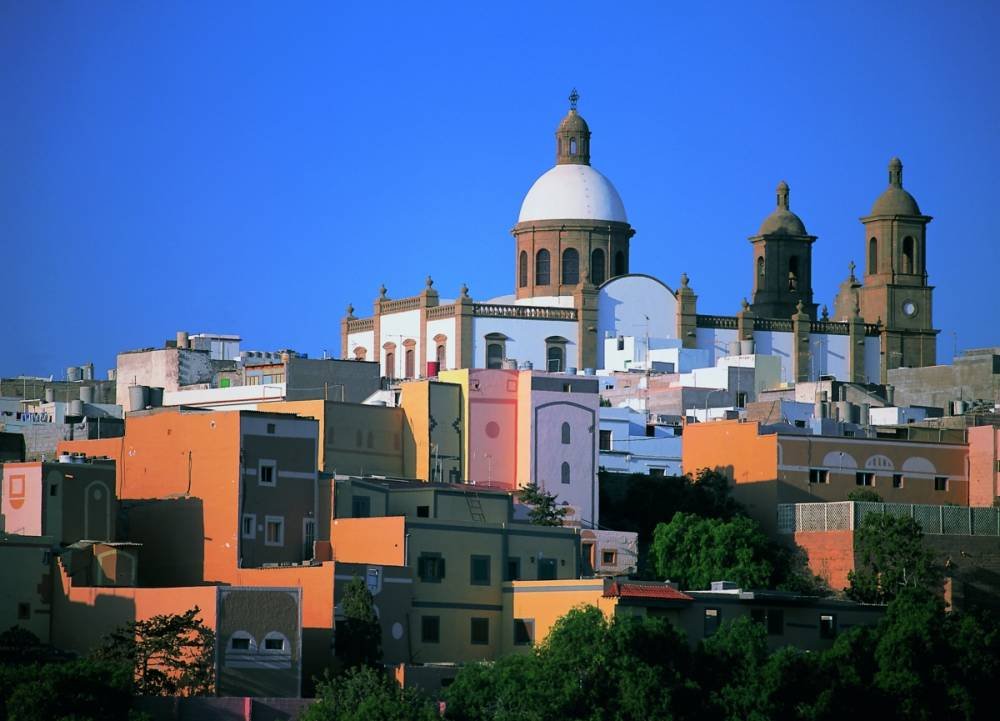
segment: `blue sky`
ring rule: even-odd
[[[574,85],[592,132],[592,163],[617,185],[635,229],[631,267],[676,285],[681,271],[689,273],[702,312],[733,314],[752,285],[750,236],[774,206],[774,186],[783,178],[791,185],[791,207],[819,239],[813,249],[816,302],[830,304],[851,259],[862,262],[863,233],[859,221],[886,185],[886,164],[893,154],[903,158],[905,184],[929,216],[928,255],[942,363],[958,348],[999,344],[997,179],[1000,162],[1000,83],[997,79],[1000,4],[960,3],[715,4],[698,9],[657,3],[464,3],[8,2],[0,4],[0,237],[6,288],[0,374],[61,374],[66,366],[94,361],[101,376],[119,350],[160,344],[178,330],[240,333],[246,348],[338,352],[340,319],[348,301],[367,315],[382,281],[395,298],[419,292],[429,272],[443,297],[453,297],[463,281],[477,299],[513,290],[513,227],[524,192],[554,162],[553,134]]]

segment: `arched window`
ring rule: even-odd
[[[354,356],[356,360],[365,361],[367,353],[367,349],[363,346],[359,346],[354,349]]]
[[[563,345],[550,345],[547,350],[547,370],[550,372],[560,372],[564,370],[565,354]]]
[[[765,273],[765,262],[763,256],[759,256],[757,260],[757,274],[759,279],[763,280]]]
[[[395,356],[393,351],[387,351],[385,358],[385,376],[390,379],[395,378]]]
[[[577,250],[572,248],[567,248],[562,255],[562,285],[575,285],[579,283],[579,254]]]
[[[598,248],[592,251],[591,256],[591,282],[596,286],[601,284],[606,280],[605,254],[603,249]]]
[[[506,355],[506,349],[505,345],[507,337],[501,333],[490,333],[485,336],[486,346],[486,367],[489,369],[501,369]]]
[[[868,273],[873,274],[877,273],[877,239],[873,237],[869,242],[868,265]]]
[[[912,237],[906,236],[903,241],[902,252],[902,273],[911,274],[915,273],[914,250],[914,241]]]
[[[561,426],[561,444],[567,445],[571,443],[571,430],[570,426],[568,422],[563,422]]]
[[[570,143],[570,155],[577,155],[577,143],[576,138],[571,138]]]
[[[253,636],[249,633],[245,631],[240,630],[232,633],[227,644],[226,651],[228,656],[230,652],[244,652],[255,653],[257,650],[257,645]]]
[[[571,480],[571,473],[570,466],[568,462],[563,462],[561,465],[561,484],[570,484]]]
[[[404,361],[405,367],[405,377],[410,379],[415,378],[415,352],[413,348],[407,348],[405,351]]]
[[[519,287],[527,287],[528,283],[528,256],[527,252],[522,250],[519,256],[519,262],[518,277]]]
[[[614,270],[614,276],[623,275],[627,273],[625,254],[621,251],[617,251],[615,255]]]
[[[268,654],[290,654],[291,648],[288,638],[279,632],[274,631],[267,633],[263,640],[261,651]]]
[[[444,342],[439,342],[436,348],[436,363],[437,361],[439,371],[446,370],[446,346]]]
[[[550,285],[550,270],[551,262],[549,250],[543,249],[536,254],[535,273],[535,285]]]
[[[790,256],[788,263],[788,289],[794,292],[797,288],[799,271],[798,256]]]

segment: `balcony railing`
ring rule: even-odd
[[[554,320],[577,321],[577,312],[575,308],[566,308],[523,305],[507,305],[483,303],[484,304],[474,303],[473,308],[474,317]]]
[[[865,518],[873,513],[914,518],[925,534],[937,535],[1000,536],[1000,509],[991,507],[972,507],[844,501],[846,502],[782,504],[777,505],[777,526],[780,533],[856,530]]]

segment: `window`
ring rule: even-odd
[[[265,516],[265,545],[270,546],[284,546],[284,521],[283,517],[277,516]]]
[[[470,583],[473,585],[489,585],[491,578],[491,561],[490,556],[478,555],[472,555],[470,559]]]
[[[366,518],[371,516],[371,498],[367,496],[352,496],[352,508],[351,517],[356,518]]]
[[[275,423],[267,423],[266,426],[266,433],[271,435],[275,434],[276,428],[276,427]]]
[[[422,616],[421,621],[421,641],[424,643],[438,643],[440,636],[440,618],[437,616]]]
[[[797,256],[790,256],[788,264],[788,270],[790,275],[797,277],[799,272],[799,267],[798,260]]]
[[[54,497],[58,496],[58,485],[57,483],[53,483],[50,487],[50,497]]]
[[[856,485],[869,487],[874,486],[875,473],[871,472],[856,472]]]
[[[470,641],[472,645],[488,645],[489,641],[489,619],[481,617],[474,617],[470,619]]]
[[[282,634],[273,630],[267,634],[263,641],[263,651],[266,653],[275,653],[290,652],[290,646],[287,638]]]
[[[243,539],[255,539],[256,535],[256,514],[243,514],[241,534]]]
[[[900,489],[904,487],[903,475],[898,473],[894,473],[892,477],[892,487],[895,489]]]
[[[315,526],[315,520],[310,518],[303,519],[303,560],[308,560],[314,558]]]
[[[745,408],[748,398],[748,393],[743,391],[739,391],[736,395],[736,406],[739,408]]]
[[[428,518],[430,515],[430,507],[427,505],[420,505],[416,507],[416,513],[417,517],[424,518]]]
[[[563,422],[561,426],[561,444],[567,445],[571,443],[571,428],[568,422]]]
[[[498,343],[490,343],[487,347],[487,369],[499,369],[502,367],[503,355],[503,346]]]
[[[528,257],[527,252],[522,250],[519,255],[518,278],[519,287],[523,288],[528,286]]]
[[[712,636],[718,629],[721,623],[721,610],[717,608],[706,608],[704,612],[703,633],[705,637]]]
[[[19,602],[17,605],[17,616],[18,620],[29,620],[31,616],[31,608],[29,603],[25,602]]]
[[[612,430],[599,430],[599,449],[603,451],[608,451],[612,450]]]
[[[419,578],[423,582],[439,583],[445,578],[445,560],[437,553],[422,553],[418,559],[417,570]]]
[[[577,143],[576,138],[571,138],[570,143],[570,155],[577,155]]]
[[[538,580],[555,580],[557,575],[557,561],[553,558],[543,558],[538,560]]]
[[[407,348],[405,351],[404,361],[405,365],[404,374],[405,378],[411,379],[415,377],[415,352],[413,348]]]
[[[809,484],[829,484],[829,471],[826,469],[821,469],[811,468],[809,471]]]
[[[534,628],[534,619],[514,619],[514,645],[520,646],[533,644]]]
[[[251,649],[252,639],[248,636],[234,636],[230,640],[229,648],[232,650],[237,650],[248,651]]]
[[[877,273],[877,238],[872,237],[869,242],[868,265],[868,273],[871,274]]]
[[[385,355],[385,376],[391,379],[395,377],[395,354],[391,351],[387,351]]]
[[[446,346],[444,342],[439,342],[436,347],[435,358],[438,365],[438,371],[446,370]]]
[[[649,475],[652,477],[662,477],[666,476],[664,468],[649,468]]]
[[[934,487],[935,491],[948,491],[948,478],[941,476],[936,476],[934,480]]]
[[[759,279],[763,280],[765,273],[765,261],[762,256],[757,258],[757,274]]]
[[[644,431],[645,437],[651,437],[649,438],[655,437],[655,432],[656,426],[653,424],[646,424]]]
[[[784,625],[783,611],[778,609],[759,609],[751,609],[751,617],[754,622],[761,624],[767,627],[767,631],[769,635],[783,635]]]
[[[573,248],[567,248],[562,255],[562,285],[577,285],[579,282],[579,254],[577,250]]]
[[[535,285],[550,285],[550,272],[551,262],[549,250],[543,249],[537,252],[535,266]]]
[[[906,274],[915,274],[914,251],[914,239],[908,236],[904,238],[902,246],[902,272]]]
[[[615,255],[615,262],[614,275],[622,275],[627,273],[626,261],[624,253],[621,251],[617,251]]]
[[[510,557],[507,561],[507,571],[505,580],[510,581],[521,580],[521,563],[519,557]]]
[[[612,550],[602,550],[602,565],[614,565],[616,562],[616,551]]]
[[[262,486],[275,486],[277,474],[276,469],[276,461],[270,460],[260,460],[258,466],[258,483]]]
[[[821,639],[834,639],[837,634],[837,625],[836,616],[832,614],[824,614],[820,616],[820,623],[819,630]]]
[[[547,349],[546,355],[547,371],[552,372],[560,372],[564,370],[564,364],[565,352],[564,347],[560,344],[550,344]]]
[[[570,464],[567,462],[562,462],[561,467],[561,477],[560,479],[562,484],[571,484],[571,473]]]
[[[591,282],[596,286],[600,285],[606,280],[605,254],[603,249],[597,248],[591,254]]]
[[[367,352],[367,348],[360,346],[354,349],[354,354],[355,360],[362,361],[366,360]]]

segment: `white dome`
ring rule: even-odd
[[[565,219],[596,220],[628,222],[622,201],[617,191],[609,180],[589,165],[579,164],[561,164],[555,166],[540,177],[529,190],[521,206],[518,222]]]

